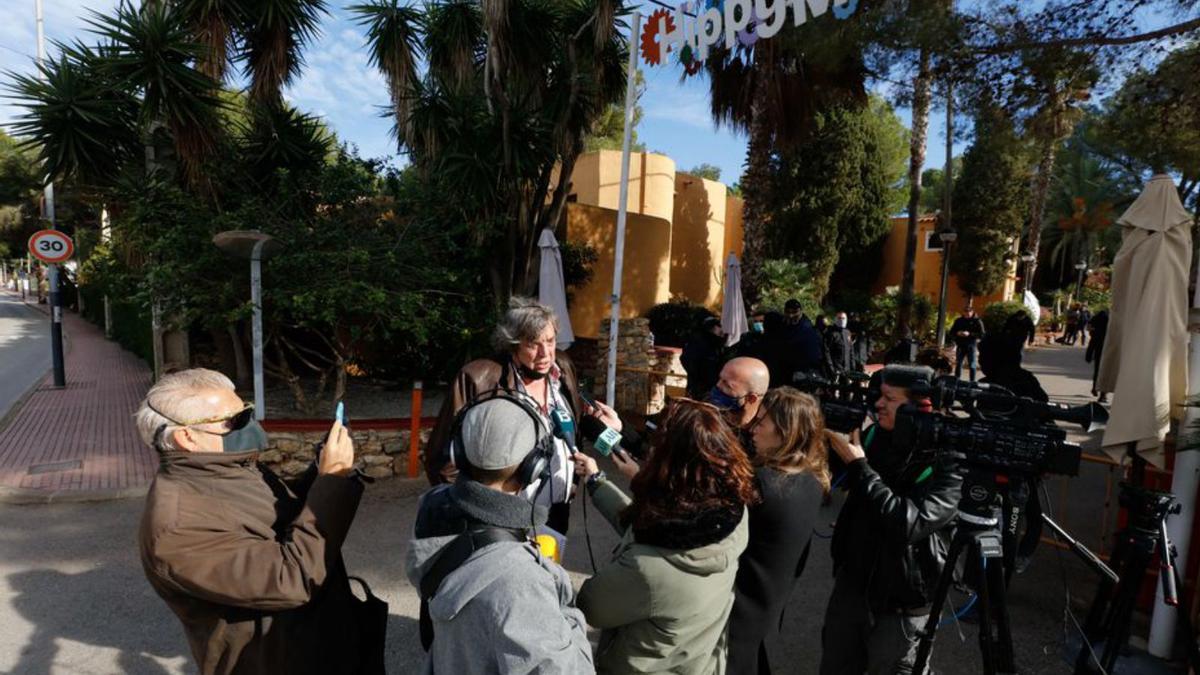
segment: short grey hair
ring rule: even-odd
[[[510,299],[508,309],[497,324],[493,337],[493,347],[500,352],[510,352],[524,340],[536,340],[548,325],[552,325],[557,335],[559,328],[558,319],[552,308],[532,298],[515,296]]]
[[[222,389],[235,390],[235,385],[226,375],[210,369],[196,368],[167,374],[151,387],[134,415],[138,432],[143,442],[150,446],[155,446],[155,436],[161,432],[160,447],[167,450],[182,450],[175,445],[173,433],[182,427],[172,420],[183,420],[202,419],[213,415],[202,395],[205,390]]]

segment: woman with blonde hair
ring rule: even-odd
[[[811,537],[823,497],[829,492],[828,445],[847,443],[844,438],[826,430],[819,403],[811,396],[790,387],[781,387],[767,392],[752,427],[753,463],[761,501],[750,508],[748,546],[740,558],[735,587],[735,601],[730,623],[728,672],[732,675],[771,672],[766,643],[779,631],[784,611],[807,559]]]

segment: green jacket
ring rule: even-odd
[[[582,584],[576,603],[592,626],[603,630],[595,657],[596,673],[670,673],[684,675],[723,675],[726,670],[728,623],[734,599],[733,588],[739,559],[748,542],[748,520],[745,513],[733,533],[716,543],[692,549],[671,549],[636,543],[631,528],[625,530],[612,562]],[[631,501],[616,485],[601,479],[592,495],[596,508],[620,531],[618,515]]]

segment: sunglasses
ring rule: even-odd
[[[245,428],[253,418],[254,404],[246,402],[240,410],[220,416],[190,421],[183,421],[177,420],[156,409],[147,403],[148,408],[178,426],[191,427],[205,424],[222,423],[227,423],[228,432],[236,431]],[[196,430],[208,433],[222,434],[201,429]]]

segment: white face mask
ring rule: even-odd
[[[847,325],[847,319],[844,317],[838,317],[835,321],[837,327],[841,328],[845,328]]]

